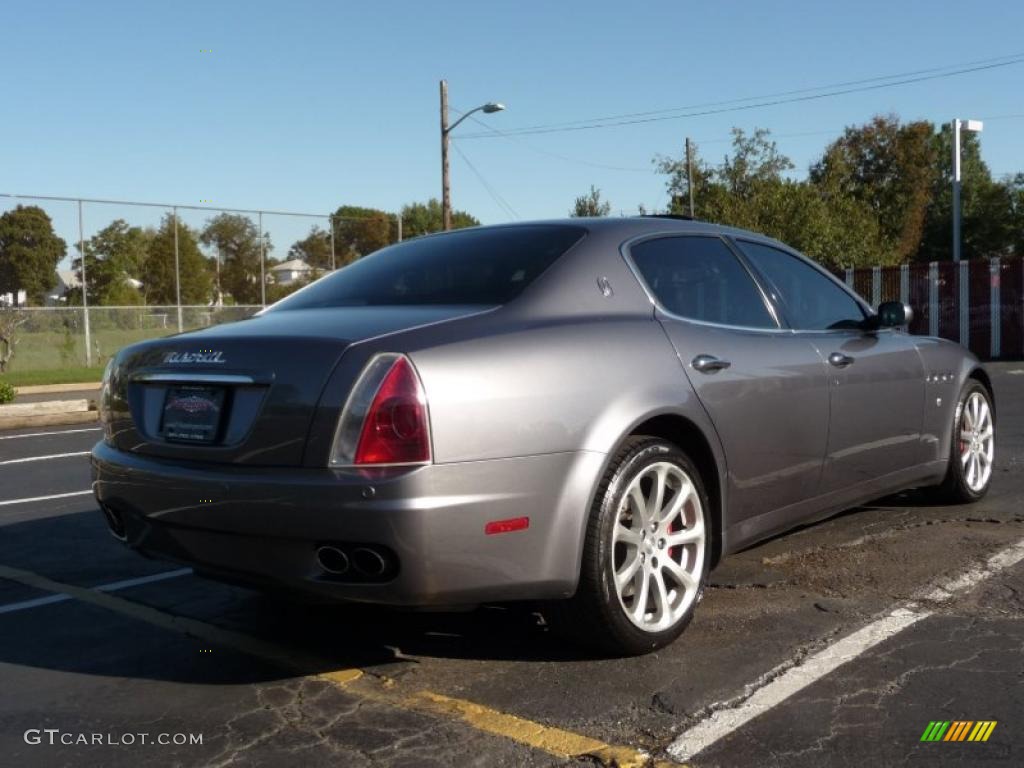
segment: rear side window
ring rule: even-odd
[[[714,237],[666,237],[643,241],[631,247],[631,256],[648,287],[664,308],[678,316],[710,323],[755,328],[773,328],[777,326],[751,276],[721,239]]]
[[[382,249],[327,276],[275,306],[274,310],[353,306],[413,305],[495,305],[507,303],[518,295],[535,279],[587,233],[582,227],[564,225],[530,225],[523,226],[469,229],[414,239]]]
[[[859,327],[866,317],[860,305],[852,296],[823,273],[789,253],[773,247],[747,241],[737,241],[741,248],[753,264],[768,280],[775,297],[785,308],[787,317],[793,328],[800,330],[829,330]]]

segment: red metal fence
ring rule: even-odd
[[[900,300],[911,305],[915,317],[909,327],[910,333],[938,336],[956,341],[969,347],[979,357],[987,360],[1024,358],[1024,259],[1017,257],[965,261],[849,269],[841,277],[874,307],[886,300]]]

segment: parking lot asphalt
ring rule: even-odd
[[[1024,378],[1024,364],[991,365],[998,412],[996,474],[990,494],[975,506],[935,507],[916,491],[884,499],[731,556],[718,567],[690,629],[674,645],[649,656],[627,659],[596,658],[552,636],[532,606],[490,606],[466,613],[419,613],[295,603],[198,578],[175,564],[145,560],[111,538],[91,497],[86,453],[101,435],[93,426],[0,432],[0,763],[7,765],[227,765],[536,766],[612,764],[773,765],[1021,765],[1024,761]],[[920,741],[934,721],[997,722],[986,742]]]

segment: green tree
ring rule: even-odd
[[[356,206],[342,205],[335,212],[332,217],[335,235],[336,262],[340,265],[361,257],[388,245],[396,240],[396,225],[393,215],[381,210]]]
[[[1012,214],[1011,227],[1012,231],[1011,240],[1011,248],[1015,256],[1024,257],[1024,173],[1018,173],[1004,182],[1008,190],[1012,207]]]
[[[601,193],[599,189],[591,185],[589,193],[585,195],[576,198],[573,209],[569,212],[571,217],[603,217],[608,215],[611,211],[611,206],[610,202],[601,200]]]
[[[895,255],[884,248],[876,217],[865,204],[851,197],[823,195],[813,184],[789,180],[761,182],[755,201],[747,210],[748,228],[759,231],[786,243],[832,269],[851,266],[864,266],[897,262]]]
[[[443,230],[443,222],[442,207],[440,201],[435,198],[431,198],[425,203],[411,203],[403,206],[401,215],[403,223],[403,237],[409,238]],[[480,225],[478,220],[467,212],[453,209],[451,218],[452,224],[452,229],[458,229]]]
[[[776,143],[770,139],[770,132],[765,129],[757,129],[749,136],[742,129],[734,128],[732,154],[725,155],[720,165],[712,166],[702,161],[695,145],[693,149],[693,183],[696,212],[700,218],[741,226],[752,214],[757,195],[772,184],[781,183],[783,172],[794,167],[792,162],[778,151]],[[670,211],[681,214],[688,198],[689,184],[686,162],[659,155],[654,161],[658,172],[668,175],[667,187],[671,198]]]
[[[268,304],[276,302],[314,281],[315,277],[311,277],[306,279],[300,279],[292,281],[288,283],[278,283],[274,282],[268,283],[266,295]]]
[[[758,128],[749,136],[741,129],[733,127],[733,154],[725,156],[714,176],[730,195],[746,199],[756,194],[758,184],[780,181],[784,172],[795,167],[790,159],[779,152],[776,143],[770,139],[770,130]]]
[[[1019,229],[1014,228],[1014,184],[994,181],[989,169],[981,157],[980,137],[977,133],[963,131],[961,135],[961,257],[965,259],[1000,256],[1013,248],[1015,240],[1019,240]],[[939,172],[935,175],[930,203],[926,213],[923,239],[917,254],[918,261],[948,260],[952,257],[952,130],[948,123],[933,137]]]
[[[886,248],[895,252],[898,261],[907,261],[916,254],[920,246],[927,208],[931,200],[936,174],[934,128],[930,122],[918,121],[904,124],[894,115],[875,117],[865,125],[848,127],[842,136],[828,146],[821,160],[811,167],[811,181],[832,195],[847,196],[865,203],[875,215]]]
[[[176,303],[176,284],[174,238],[175,231],[174,218],[171,214],[166,214],[152,239],[144,264],[143,286],[147,303],[158,305],[171,305]],[[179,220],[177,224],[181,303],[186,304],[206,304],[210,302],[213,289],[209,263],[200,250],[196,232]]]
[[[693,180],[696,212],[701,219],[760,232],[789,244],[831,268],[891,262],[880,242],[877,220],[865,204],[835,190],[823,190],[813,184],[785,179],[782,174],[793,167],[791,161],[779,152],[767,131],[757,130],[751,135],[734,128],[732,153],[725,156],[720,165],[712,166],[695,157]],[[670,212],[684,213],[687,206],[687,172],[685,162],[659,156],[655,161],[658,170],[668,176],[667,187],[671,197]]]
[[[15,353],[15,349],[19,341],[19,328],[28,322],[27,313],[15,307],[0,304],[0,374],[6,372],[8,366]]]
[[[106,306],[136,306],[144,304],[145,300],[142,291],[134,286],[127,278],[117,283],[111,285],[103,296],[102,304]]]
[[[314,225],[306,237],[295,242],[288,251],[288,259],[301,259],[315,268],[328,271],[332,266],[332,260],[330,232]],[[335,254],[334,265],[339,268],[353,259],[352,250],[348,247],[343,254]]]
[[[213,249],[214,289],[220,298],[226,291],[238,304],[260,304],[262,294],[260,285],[261,265],[261,252],[258,227],[248,217],[235,214],[222,213],[208,220],[200,236],[200,243]],[[272,249],[269,234],[264,232],[264,254]]]
[[[12,293],[17,305],[19,291],[24,290],[28,301],[37,300],[56,283],[56,266],[66,254],[66,242],[55,234],[50,218],[41,207],[19,205],[14,209],[0,215],[0,294]]]
[[[129,282],[129,278],[141,279],[148,249],[153,233],[138,227],[131,227],[122,219],[117,219],[85,242],[85,261],[87,286],[90,304],[111,306],[140,304],[142,297],[138,290]],[[72,289],[67,300],[72,304],[82,304],[81,289]],[[80,252],[71,265],[81,281],[83,256]]]

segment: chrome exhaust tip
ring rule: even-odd
[[[318,563],[323,570],[329,573],[336,574],[343,574],[347,572],[350,564],[348,555],[343,551],[336,547],[328,545],[318,547],[316,551],[316,555]]]
[[[357,572],[366,577],[375,578],[382,576],[386,571],[388,566],[383,556],[375,550],[365,547],[361,547],[354,550],[352,556],[353,566]]]

